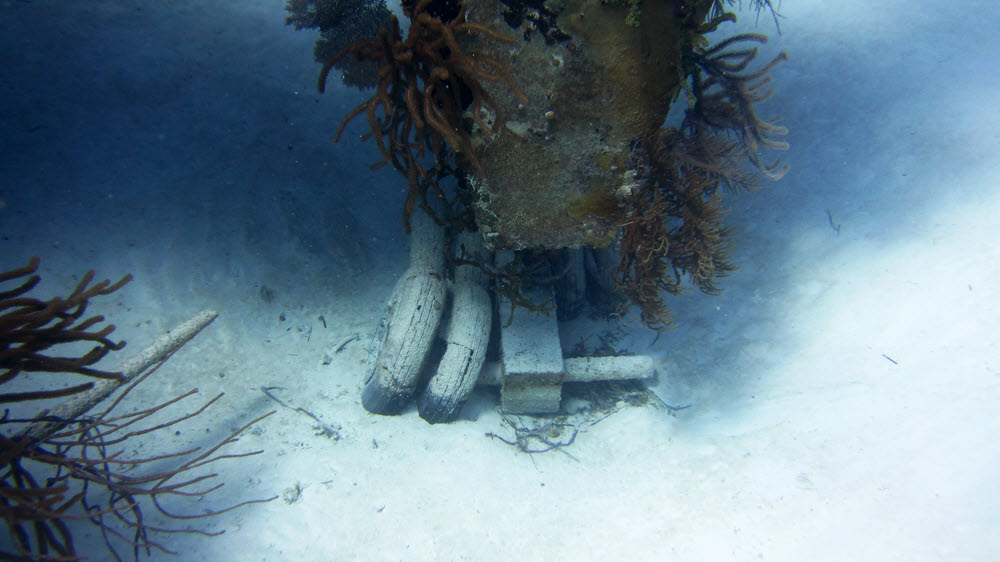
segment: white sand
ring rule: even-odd
[[[390,172],[368,173],[377,151],[369,144],[328,142],[341,114],[361,99],[356,92],[313,93],[312,35],[282,26],[282,2],[197,0],[167,10],[135,1],[33,1],[0,5],[0,58],[8,83],[0,91],[5,146],[0,176],[0,270],[41,255],[44,279],[38,295],[64,293],[90,267],[102,278],[133,273],[137,279],[113,297],[93,301],[91,311],[109,316],[132,353],[203,308],[219,310],[220,318],[137,391],[129,405],[141,409],[197,386],[203,400],[223,390],[225,398],[179,432],[141,440],[137,455],[208,444],[275,406],[259,387],[280,386],[279,397],[342,428],[339,442],[315,434],[313,420],[284,408],[243,437],[232,451],[265,450],[261,455],[221,465],[227,485],[208,499],[177,508],[188,513],[302,489],[297,501],[250,506],[200,523],[222,537],[169,536],[157,538],[188,560],[749,560],[988,560],[1000,557],[1000,494],[998,321],[1000,125],[995,2],[980,1],[945,7],[933,2],[785,1],[781,36],[773,35],[767,52],[786,49],[792,58],[774,73],[779,92],[762,114],[780,111],[790,128],[792,173],[756,195],[732,198],[730,220],[741,231],[733,259],[743,267],[724,281],[721,297],[690,295],[670,301],[679,325],[648,349],[653,334],[635,328],[626,340],[635,352],[655,354],[661,375],[653,390],[670,405],[691,405],[672,416],[659,409],[627,407],[583,432],[563,450],[530,456],[484,434],[511,435],[490,392],[477,392],[457,423],[430,427],[411,410],[398,417],[371,416],[358,405],[365,348],[407,255],[397,210],[405,184]],[[101,560],[101,541],[83,524],[77,527],[78,549]],[[323,365],[332,346],[354,332],[361,337]]]

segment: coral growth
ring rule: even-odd
[[[120,350],[126,342],[114,342],[108,339],[115,326],[109,325],[95,331],[88,331],[105,319],[101,316],[94,316],[80,321],[86,310],[89,299],[113,293],[131,280],[131,274],[112,284],[107,279],[90,287],[95,272],[89,271],[68,297],[42,301],[25,296],[41,279],[35,274],[39,265],[39,258],[33,258],[26,267],[0,274],[0,283],[23,278],[21,286],[0,292],[0,370],[0,385],[11,382],[23,372],[74,373],[92,378],[120,380],[121,374],[98,370],[91,367],[111,351]],[[0,394],[0,403],[60,397],[88,390],[93,387],[93,382],[87,382],[66,388]],[[98,344],[87,353],[75,358],[53,356],[44,354],[56,346],[73,342],[93,342]]]
[[[758,15],[765,9],[769,11],[775,24],[776,29],[780,32],[780,27],[778,18],[781,17],[770,0],[749,0],[748,4]],[[724,14],[726,10],[727,3],[730,7],[738,3],[734,0],[709,0],[711,4],[710,17],[715,18]],[[740,1],[738,6],[742,8],[742,1]]]
[[[113,544],[125,545],[137,560],[141,551],[173,553],[153,537],[159,533],[216,534],[189,527],[166,527],[162,520],[186,521],[207,517],[259,500],[253,500],[219,510],[186,514],[173,512],[173,500],[202,499],[222,484],[207,485],[217,474],[205,474],[205,466],[216,467],[216,461],[260,453],[222,454],[219,449],[235,441],[238,434],[264,417],[257,418],[206,450],[160,451],[137,454],[137,437],[148,439],[157,432],[172,434],[181,423],[196,417],[221,397],[221,393],[191,413],[165,418],[172,406],[197,393],[196,389],[143,410],[121,413],[124,398],[169,357],[169,353],[150,368],[137,360],[128,364],[141,366],[126,374],[97,370],[91,366],[110,352],[120,350],[125,344],[107,339],[115,326],[90,331],[104,319],[97,315],[81,321],[90,299],[113,293],[132,279],[130,275],[113,284],[106,280],[90,286],[94,272],[88,272],[69,296],[41,301],[27,295],[39,282],[37,257],[28,266],[0,274],[0,283],[20,283],[17,287],[0,292],[0,385],[18,385],[31,389],[0,394],[0,402],[8,404],[0,423],[0,516],[7,528],[9,551],[0,548],[0,560],[79,560],[71,521],[82,520],[96,525],[113,559],[122,560]],[[58,357],[51,350],[73,343],[97,343],[91,351],[78,357]],[[87,409],[120,384],[132,380],[130,384],[101,412],[87,416]],[[17,413],[38,400],[70,397],[32,417],[19,417]],[[73,384],[78,376],[105,380]],[[17,377],[29,372],[46,373],[45,377]],[[141,358],[156,356],[146,349]],[[153,463],[157,468],[142,471]]]
[[[285,21],[297,29],[318,28],[322,37],[315,43],[314,56],[317,62],[324,63],[349,44],[364,37],[375,36],[382,27],[387,27],[391,20],[391,13],[383,0],[288,0],[285,8],[289,13]],[[338,65],[344,84],[361,88],[374,87],[378,81],[378,67],[373,61],[353,59],[342,59]]]
[[[466,5],[462,5],[453,19],[443,19],[428,12],[432,0],[422,0],[412,11],[410,27],[406,39],[402,37],[398,20],[393,16],[390,28],[381,30],[378,37],[356,41],[325,62],[318,80],[319,92],[324,91],[328,73],[346,55],[377,62],[380,66],[375,94],[346,115],[337,130],[334,140],[339,140],[348,122],[362,113],[367,116],[370,132],[384,158],[375,168],[389,163],[408,180],[409,188],[403,218],[404,226],[409,233],[409,217],[418,202],[425,202],[429,190],[447,203],[446,210],[450,211],[453,205],[438,184],[439,175],[450,172],[448,149],[477,170],[482,168],[474,153],[470,128],[462,119],[467,107],[480,136],[492,136],[503,122],[503,112],[484,87],[484,83],[503,82],[520,98],[524,99],[506,68],[492,58],[463,50],[456,39],[461,36],[478,34],[500,42],[509,43],[514,41],[486,28],[466,21]],[[434,162],[429,170],[423,163],[428,147]],[[492,112],[492,124],[484,117]]]
[[[720,185],[733,189],[753,186],[753,177],[735,163],[735,155],[741,151],[736,143],[726,143],[717,137],[699,140],[679,129],[667,128],[656,132],[641,143],[637,151],[644,170],[643,177],[627,196],[627,212],[619,248],[620,253],[618,289],[632,304],[640,306],[642,323],[657,330],[669,325],[670,315],[660,293],[679,294],[683,291],[681,275],[687,273],[692,283],[705,293],[718,294],[716,279],[736,269],[728,260],[728,240],[733,232],[722,224],[721,194],[717,191]]]
[[[740,139],[746,156],[759,171],[772,180],[780,179],[790,168],[778,161],[766,165],[760,160],[759,151],[764,148],[782,151],[788,149],[788,143],[773,138],[787,134],[787,128],[775,124],[780,118],[765,120],[757,115],[754,104],[765,101],[775,93],[773,89],[763,90],[772,81],[769,73],[776,65],[788,57],[783,51],[756,71],[742,73],[757,55],[757,47],[747,47],[731,50],[725,49],[740,43],[766,43],[767,37],[761,34],[738,34],[708,48],[696,47],[690,55],[691,62],[698,70],[692,72],[692,92],[695,103],[689,110],[688,118],[699,133],[711,129],[718,133],[732,133]]]
[[[641,180],[624,194],[626,213],[620,241],[620,261],[618,267],[618,290],[641,310],[642,324],[659,330],[670,324],[670,315],[660,291],[678,295],[683,291],[682,276],[686,274],[693,285],[709,295],[719,293],[716,280],[737,268],[728,261],[729,241],[733,231],[723,225],[722,193],[753,189],[760,185],[760,174],[773,181],[781,178],[790,168],[781,162],[763,163],[759,153],[761,149],[786,150],[789,144],[774,139],[788,130],[758,116],[754,105],[771,97],[773,90],[761,91],[770,81],[769,71],[788,56],[782,52],[758,70],[745,72],[757,54],[757,48],[739,45],[766,42],[765,35],[740,33],[709,48],[703,34],[715,30],[720,23],[735,20],[735,16],[726,12],[700,24],[689,18],[680,70],[689,102],[682,127],[661,129],[636,144],[633,167]]]

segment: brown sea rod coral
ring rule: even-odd
[[[196,389],[136,411],[124,412],[130,392],[160,367],[182,345],[214,319],[217,313],[206,311],[161,337],[158,343],[123,363],[118,373],[93,368],[99,360],[125,346],[109,338],[115,326],[105,325],[103,316],[84,317],[90,299],[113,293],[131,280],[130,274],[114,284],[107,280],[92,284],[94,272],[87,272],[70,295],[41,301],[30,294],[39,282],[37,257],[26,266],[0,274],[0,401],[5,407],[0,422],[0,517],[8,535],[0,548],[0,560],[77,560],[95,552],[80,552],[74,541],[74,521],[88,521],[97,527],[111,557],[121,561],[118,549],[124,547],[137,559],[142,551],[172,553],[158,536],[167,533],[219,535],[190,526],[192,522],[261,500],[252,500],[216,510],[174,511],[206,497],[220,486],[211,472],[222,460],[256,455],[260,452],[224,453],[219,450],[236,441],[240,433],[270,414],[258,417],[207,448],[193,447],[186,450],[139,450],[143,444],[162,442],[154,436],[167,434],[203,413],[221,394],[187,413],[173,413],[183,400],[198,393]],[[39,414],[25,417],[20,412],[42,400]],[[78,344],[93,345],[88,353],[73,352]],[[109,405],[98,406],[116,392]],[[8,289],[1,286],[9,282],[17,285]]]
[[[329,72],[343,56],[351,55],[360,60],[376,61],[380,66],[375,94],[346,115],[337,129],[335,141],[339,140],[347,124],[358,115],[365,114],[371,131],[364,138],[373,137],[384,159],[373,165],[373,170],[389,163],[408,180],[409,188],[403,216],[404,226],[409,233],[409,216],[417,203],[425,200],[429,190],[447,202],[447,198],[437,182],[438,176],[448,165],[449,151],[478,171],[481,167],[474,153],[470,128],[465,121],[466,108],[470,110],[472,121],[482,136],[494,135],[503,121],[502,110],[484,87],[484,83],[504,82],[521,100],[526,102],[508,71],[495,59],[461,49],[458,40],[459,36],[479,34],[509,44],[514,40],[466,20],[466,4],[462,5],[454,19],[445,20],[427,13],[432,0],[423,0],[412,10],[411,23],[406,38],[402,37],[398,20],[393,16],[390,28],[381,30],[378,37],[358,40],[324,63],[318,79],[318,90],[323,93]],[[423,164],[428,148],[433,162],[431,170]]]

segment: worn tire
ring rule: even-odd
[[[373,351],[377,354],[362,391],[361,401],[366,410],[376,414],[391,415],[400,413],[415,393],[422,369],[433,344],[446,302],[446,285],[443,278],[444,260],[444,232],[426,216],[420,214],[413,217],[410,256],[411,264],[397,283],[386,309],[386,316],[379,340],[374,343]]]
[[[419,415],[430,423],[440,423],[452,421],[457,417],[476,384],[486,355],[492,323],[492,302],[486,288],[487,280],[482,271],[474,266],[462,265],[456,267],[455,282],[450,291],[450,318],[442,334],[446,347],[437,369],[418,401]],[[480,234],[466,232],[459,235],[455,241],[456,255],[487,265],[492,262],[491,256],[482,246]]]

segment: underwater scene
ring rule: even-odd
[[[254,561],[409,560],[1000,560],[1000,288],[1000,33],[1000,4],[990,1],[644,0],[3,0],[0,11],[0,559]]]

